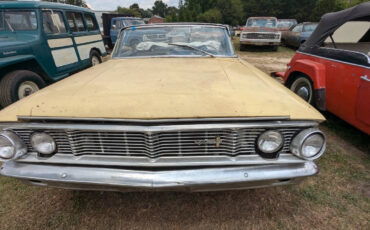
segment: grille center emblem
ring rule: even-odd
[[[220,147],[223,141],[221,137],[220,138],[219,136],[214,139],[208,139],[198,140],[194,141],[194,143],[200,146],[202,145],[213,144],[218,148]]]

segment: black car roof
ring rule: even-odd
[[[338,28],[344,24],[349,21],[363,20],[370,21],[370,2],[366,2],[361,4],[360,4],[351,8],[342,11],[331,13],[325,14],[322,18],[317,27],[310,37],[299,49],[299,51],[310,53],[313,49],[319,47],[326,39],[328,37],[334,33]]]

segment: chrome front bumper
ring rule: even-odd
[[[7,161],[1,167],[0,174],[4,176],[16,178],[20,179],[27,183],[34,185],[55,187],[68,189],[87,190],[116,191],[136,191],[140,190],[169,191],[211,191],[255,188],[273,186],[296,183],[304,177],[315,175],[318,171],[316,164],[310,161],[303,163],[270,165],[256,166],[243,166],[187,169],[175,170],[177,169],[144,170],[74,166],[61,166],[37,164],[21,163],[13,161]]]

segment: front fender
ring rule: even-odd
[[[294,73],[302,73],[308,76],[312,81],[314,85],[314,90],[326,88],[326,69],[325,65],[322,64],[311,60],[305,59],[301,59],[296,61],[291,65],[289,70],[286,75],[288,77],[285,82],[287,83],[291,77],[294,77]]]
[[[35,56],[33,55],[15,55],[17,56],[13,56],[0,58],[0,68],[4,68],[11,65],[16,64],[23,62],[32,60],[36,60]]]
[[[326,110],[326,67],[322,64],[311,60],[305,59],[299,59],[290,64],[289,71],[286,72],[284,79],[286,85],[291,83],[296,74],[302,73],[311,79],[313,83],[315,92],[315,104],[317,108],[323,111]]]

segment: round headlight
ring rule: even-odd
[[[10,159],[14,157],[16,150],[15,152],[15,147],[9,139],[4,136],[0,136],[0,158],[6,159]]]
[[[314,134],[310,136],[303,142],[301,153],[305,158],[311,158],[320,153],[321,150],[324,145],[324,143],[325,141],[323,136],[319,134]]]
[[[272,131],[267,131],[261,134],[257,142],[258,148],[261,152],[266,153],[275,153],[279,151],[282,147],[284,142],[284,139],[280,132],[271,130]]]
[[[53,138],[49,135],[45,133],[33,133],[31,137],[31,144],[35,151],[36,151],[39,153],[47,155],[54,153],[56,150],[56,144]]]
[[[324,152],[326,147],[326,143],[324,134],[319,130],[316,128],[309,128],[311,129],[306,129],[302,131],[295,137],[294,138],[291,144],[291,152],[295,155],[306,160],[314,160],[320,157]]]
[[[0,132],[0,159],[7,160],[17,159],[27,153],[27,148],[22,139],[14,133],[11,131],[4,131]]]

